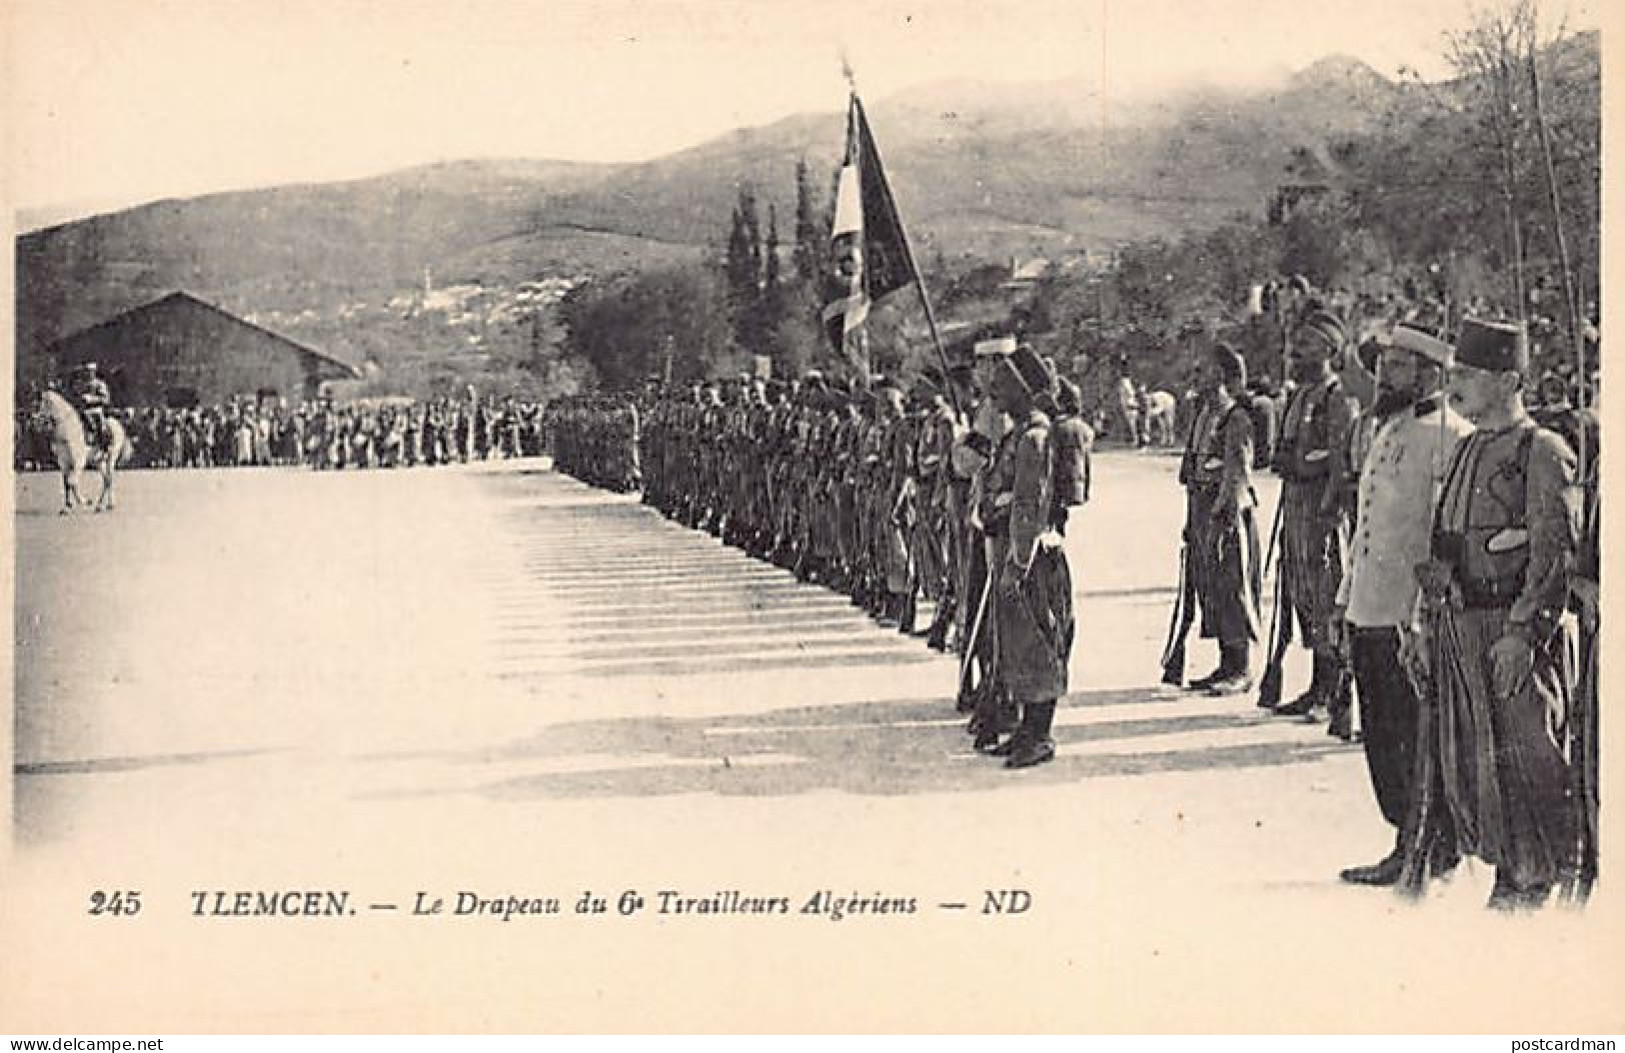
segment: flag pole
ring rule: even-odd
[[[905,230],[903,241],[904,247],[916,280],[916,284],[926,317],[931,337],[943,372],[944,384],[955,414],[963,412],[951,379],[951,371],[935,317],[933,307],[923,280],[923,275],[915,258],[912,247]]]
[[[923,280],[923,274],[919,266],[901,214],[901,209],[896,209],[896,218],[903,247],[923,307],[932,341],[943,375],[943,383],[952,406],[956,414],[963,412],[951,378],[951,372],[931,301]],[[843,75],[848,83],[851,96],[850,111],[854,105],[861,110],[855,74],[845,53],[841,57]],[[857,149],[863,148],[860,142]]]

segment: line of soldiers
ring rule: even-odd
[[[640,408],[634,401],[611,396],[579,395],[551,401],[541,412],[542,445],[551,453],[556,468],[592,485],[618,492],[638,491],[643,485],[640,446],[642,439]]]
[[[638,401],[576,399],[548,408],[548,440],[561,469],[594,484],[626,489],[642,483],[644,501],[680,522],[845,594],[883,624],[914,635],[922,600],[931,606],[927,646],[963,657],[958,703],[978,748],[1017,768],[1044,763],[1055,755],[1051,729],[1056,701],[1064,694],[1073,630],[1070,575],[1060,543],[1069,509],[1087,500],[1092,432],[1081,418],[1081,392],[1027,346],[1001,338],[976,345],[975,354],[921,380],[908,393],[878,377],[868,385],[829,383],[817,370],[794,382],[771,383],[744,376],[731,385],[697,385],[686,391],[647,389]]]
[[[1337,375],[1338,358],[1354,351],[1346,324],[1331,310],[1309,309],[1288,343],[1289,392],[1271,455],[1260,459],[1243,356],[1223,343],[1197,351],[1200,395],[1178,476],[1188,498],[1179,590],[1163,665],[1163,682],[1222,696],[1258,692],[1258,705],[1284,716],[1327,717],[1329,733],[1351,741],[1356,696],[1365,756],[1380,810],[1396,832],[1394,849],[1377,864],[1345,869],[1344,881],[1419,892],[1469,853],[1496,867],[1492,908],[1530,909],[1558,889],[1583,899],[1596,877],[1598,500],[1595,415],[1554,403],[1533,416],[1523,402],[1528,344],[1520,328],[1467,319],[1454,345],[1409,324],[1369,349],[1378,383],[1372,406],[1361,412]],[[1054,757],[1050,728],[1073,637],[1070,576],[1060,544],[1069,508],[1088,499],[1089,430],[1076,416],[1078,393],[1030,350],[1011,341],[987,341],[937,385],[844,389],[816,377],[778,386],[751,381],[650,398],[641,410],[645,500],[676,519],[847,593],[882,620],[912,632],[917,596],[935,601],[930,644],[962,654],[958,700],[979,748],[1022,768]],[[1252,473],[1263,462],[1282,475],[1282,494],[1265,547]],[[1311,650],[1313,673],[1304,693],[1281,703],[1284,658],[1295,637]],[[1185,683],[1185,637],[1195,625],[1220,651],[1213,672]],[[1261,632],[1263,563],[1275,562],[1275,625]],[[1268,640],[1263,679],[1254,681],[1253,650]]]
[[[1392,851],[1376,864],[1343,870],[1344,881],[1422,892],[1429,876],[1448,872],[1468,853],[1495,866],[1494,909],[1530,909],[1545,903],[1555,887],[1582,901],[1596,878],[1598,509],[1595,417],[1550,399],[1536,416],[1524,405],[1528,340],[1521,327],[1466,319],[1454,344],[1404,324],[1378,352],[1376,401],[1359,415],[1331,367],[1350,348],[1347,330],[1336,314],[1313,310],[1294,331],[1287,362],[1296,386],[1286,405],[1273,465],[1284,481],[1268,549],[1279,555],[1275,615],[1258,705],[1280,714],[1310,717],[1324,707],[1332,734],[1351,739],[1351,684],[1357,694],[1364,749],[1379,808],[1397,833]],[[1183,686],[1224,696],[1253,689],[1251,651],[1259,639],[1260,545],[1252,480],[1254,425],[1244,409],[1245,367],[1240,355],[1221,344],[1208,353],[1202,369],[1203,402],[1191,430],[1180,476],[1188,498],[1180,593],[1164,658],[1164,683],[1183,684],[1184,638],[1199,610],[1203,636],[1219,642],[1219,667]],[[1280,704],[1281,663],[1295,631],[1314,654],[1311,684],[1296,700]],[[1581,475],[1575,447],[1588,452]]]

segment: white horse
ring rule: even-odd
[[[98,468],[102,479],[102,491],[94,506],[94,511],[114,510],[114,476],[117,465],[126,459],[131,447],[123,423],[111,416],[104,418],[112,439],[107,450],[90,446],[79,412],[58,392],[47,389],[41,394],[38,416],[49,433],[52,452],[63,478],[64,504],[60,514],[67,514],[85,503],[80,493],[79,476],[88,467]]]
[[[1144,433],[1147,443],[1162,446],[1172,446],[1174,441],[1178,400],[1169,392],[1158,390],[1144,394],[1142,408]]]

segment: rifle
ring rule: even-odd
[[[1579,711],[1574,715],[1575,725],[1571,733],[1571,785],[1578,812],[1575,876],[1570,897],[1574,902],[1584,904],[1588,899],[1598,874],[1599,811],[1600,791],[1599,783],[1597,649],[1601,643],[1595,631],[1590,631],[1590,639],[1582,644],[1585,666],[1581,674],[1585,681],[1575,695]]]
[[[1595,578],[1591,579],[1589,597],[1575,588],[1578,581],[1595,573],[1593,569],[1571,577],[1571,606],[1580,610],[1579,649],[1579,678],[1572,698],[1573,709],[1569,716],[1569,753],[1568,786],[1574,809],[1575,832],[1571,876],[1564,882],[1566,899],[1579,905],[1587,902],[1598,874],[1599,776],[1599,754],[1598,683],[1600,639]],[[1596,480],[1594,474],[1582,484],[1587,501],[1585,535],[1595,537],[1597,509]]]
[[[984,622],[987,608],[994,585],[995,562],[989,559],[987,571],[970,632],[962,648],[958,694],[962,700],[965,696],[972,662]]]
[[[1274,709],[1280,702],[1284,661],[1287,650],[1293,639],[1292,611],[1288,610],[1283,618],[1283,609],[1290,601],[1286,585],[1285,559],[1277,568],[1273,592],[1274,603],[1269,630],[1270,651],[1260,685],[1258,704],[1259,708]],[[1267,574],[1283,527],[1284,493],[1278,503],[1263,571]]]
[[[1182,541],[1179,558],[1178,583],[1175,605],[1171,613],[1168,636],[1161,660],[1162,670],[1162,683],[1174,686],[1183,686],[1186,661],[1186,639],[1195,619],[1196,597],[1196,581],[1189,565],[1191,557],[1189,542]]]

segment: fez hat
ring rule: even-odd
[[[1527,370],[1528,358],[1524,329],[1520,326],[1503,323],[1494,323],[1468,318],[1463,320],[1456,347],[1456,361],[1462,365],[1493,372],[1523,372]]]
[[[1245,361],[1241,354],[1226,344],[1219,343],[1214,345],[1210,352],[1211,359],[1218,369],[1222,378],[1239,390],[1245,388],[1247,377]]]
[[[1347,342],[1348,336],[1345,325],[1339,317],[1330,311],[1322,309],[1311,312],[1304,322],[1302,328],[1323,338],[1331,348],[1334,353],[1342,351]]]
[[[1391,342],[1394,347],[1411,352],[1428,359],[1443,367],[1449,367],[1454,359],[1456,352],[1451,345],[1423,330],[1406,325],[1399,325],[1394,328]]]
[[[1014,337],[1002,337],[979,341],[974,346],[974,356],[979,359],[991,357],[1008,356],[1016,351],[1017,343]]]
[[[1036,353],[1030,345],[1021,344],[1002,359],[1003,364],[1012,372],[1030,396],[1036,398],[1050,393],[1055,386],[1056,376],[1047,362]]]

